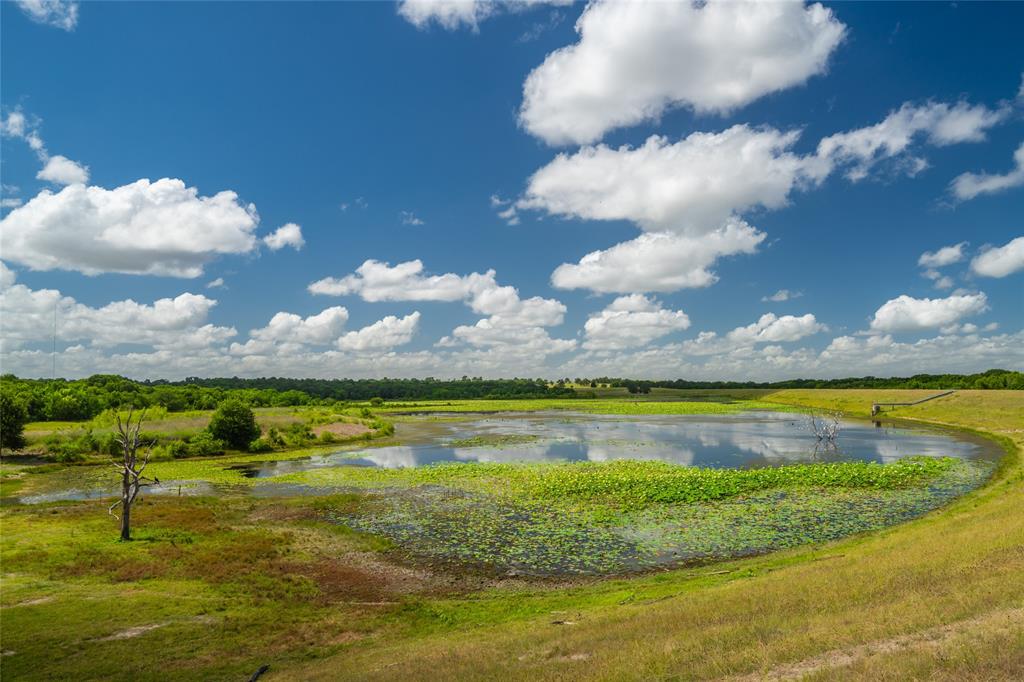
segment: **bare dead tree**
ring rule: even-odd
[[[120,541],[130,541],[130,529],[131,509],[141,488],[153,484],[159,484],[159,480],[147,478],[142,475],[149,462],[152,450],[152,443],[148,444],[140,461],[138,450],[143,444],[140,439],[140,431],[145,415],[145,409],[133,421],[134,409],[130,406],[127,417],[123,422],[119,412],[114,411],[117,422],[117,432],[114,436],[119,448],[118,459],[112,464],[118,471],[121,478],[121,496],[108,509],[109,514],[120,521],[121,528]],[[121,509],[119,517],[113,512],[119,505]]]
[[[808,414],[807,427],[815,436],[819,444],[823,444],[828,447],[835,447],[841,428],[841,420],[844,414],[839,411],[835,411],[827,412],[821,415],[813,411]]]

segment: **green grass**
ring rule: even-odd
[[[432,680],[607,679],[710,679],[742,674],[760,678],[775,668],[854,651],[850,666],[811,668],[812,679],[1018,680],[1024,672],[1024,604],[1019,587],[1024,581],[1024,469],[1017,454],[1024,443],[1024,393],[963,391],[941,400],[895,411],[892,416],[976,430],[999,439],[1010,453],[988,485],[918,520],[824,544],[802,545],[804,535],[771,554],[626,578],[539,582],[481,580],[427,565],[411,570],[395,564],[394,548],[350,527],[323,522],[323,515],[366,517],[388,494],[266,500],[245,497],[147,498],[135,517],[140,541],[121,545],[103,503],[89,502],[0,508],[0,558],[3,570],[0,616],[5,679],[245,679],[262,664],[272,665],[265,680],[370,679]],[[731,552],[735,543],[754,545],[770,530],[799,518],[806,534],[828,529],[854,512],[870,523],[859,503],[871,495],[909,504],[923,487],[861,487],[761,490],[701,503],[655,504],[622,511],[597,528],[609,528],[627,516],[640,532],[663,526],[662,536],[643,535],[638,544],[651,548],[661,539],[709,538],[705,550]],[[761,401],[866,415],[872,402],[930,392],[779,391]],[[474,518],[452,513],[447,528],[473,530]],[[161,626],[128,639],[109,639],[133,626]],[[18,473],[22,489],[54,474]],[[160,464],[216,466],[246,457]],[[674,527],[664,524],[665,509],[677,514],[689,508]],[[567,507],[590,507],[587,495],[564,502]],[[63,467],[70,479],[97,467]],[[876,646],[878,654],[857,658],[863,646]],[[737,531],[737,519],[761,519]],[[956,636],[933,635],[948,625]],[[927,484],[957,473],[955,466]]]
[[[298,660],[338,649],[342,632],[358,638],[379,628],[381,616],[397,607],[369,609],[348,602],[390,599],[381,579],[364,569],[330,570],[330,555],[352,561],[384,548],[377,540],[317,522],[313,510],[303,503],[286,507],[236,499],[182,499],[140,505],[134,543],[115,542],[113,520],[106,516],[103,504],[87,503],[59,507],[7,509],[3,518],[3,673],[5,679],[247,679],[262,661]],[[118,639],[135,627],[154,628],[134,637]]]
[[[308,448],[316,443],[316,438],[290,433],[289,428],[300,424],[310,428],[334,423],[362,424],[369,432],[347,436],[333,436],[323,444],[340,445],[393,436],[393,425],[371,414],[364,414],[361,409],[349,407],[330,408],[324,407],[279,407],[274,408],[254,408],[254,413],[265,438],[273,428],[283,433],[284,442],[276,445],[276,452]],[[88,421],[76,422],[34,422],[26,425],[27,452],[60,461],[88,464],[106,463],[108,456],[97,450],[105,450],[98,444],[116,430],[115,415],[109,410]],[[170,457],[165,447],[176,441],[184,441],[205,431],[213,414],[212,410],[168,413],[165,408],[152,408],[146,412],[142,433],[145,442],[158,443],[155,459],[161,455]],[[90,433],[97,442],[91,445],[81,445],[81,438]],[[74,456],[61,458],[58,452],[70,445]]]

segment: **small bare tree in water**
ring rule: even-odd
[[[844,413],[837,411],[831,411],[820,415],[814,411],[808,414],[808,428],[816,437],[819,444],[823,444],[828,447],[835,447],[841,428],[841,420]]]
[[[159,480],[146,478],[142,474],[148,464],[152,450],[152,444],[148,444],[140,462],[138,450],[143,445],[140,439],[140,431],[145,415],[145,409],[133,420],[134,409],[130,406],[127,417],[123,422],[120,415],[115,411],[117,430],[115,437],[119,452],[115,454],[117,460],[113,464],[120,474],[121,480],[121,497],[109,507],[108,514],[119,519],[121,527],[120,540],[130,541],[130,523],[132,507],[141,488],[155,483],[159,485]],[[113,511],[120,505],[120,517]]]

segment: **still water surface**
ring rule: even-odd
[[[618,459],[657,460],[681,465],[719,468],[772,466],[797,462],[861,460],[884,463],[915,455],[996,461],[1002,452],[989,441],[954,432],[892,424],[845,420],[835,447],[822,447],[809,428],[805,415],[761,411],[724,415],[598,415],[555,412],[493,414],[454,421],[438,421],[436,415],[397,425],[397,436],[404,444],[314,456],[307,459],[263,463],[245,467],[247,475],[260,478],[317,468],[339,466],[414,467],[446,462],[608,461]]]
[[[754,411],[727,415],[599,415],[559,412],[507,413],[480,415],[428,415],[397,423],[396,437],[403,445],[370,446],[359,449],[347,448],[299,459],[224,465],[252,478],[269,478],[284,474],[330,467],[355,466],[392,468],[413,467],[445,462],[609,461],[619,459],[656,460],[688,466],[713,467],[759,467],[801,462],[861,460],[885,463],[909,456],[951,456],[967,460],[995,462],[1003,452],[991,441],[957,432],[897,424],[844,420],[836,447],[822,447],[807,425],[807,416],[790,413]],[[117,493],[113,479],[109,485],[83,487],[74,484],[19,498],[24,503],[34,503],[111,497]],[[146,489],[149,494],[177,494],[200,495],[215,493],[216,486],[202,481],[164,481],[162,485]],[[248,491],[253,494],[277,496],[316,494],[318,489],[270,482]]]

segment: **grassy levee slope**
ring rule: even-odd
[[[535,680],[540,679],[744,679],[987,680],[1020,679],[1024,672],[1024,473],[1020,454],[1024,444],[1024,392],[964,391],[944,399],[895,410],[891,416],[969,428],[997,438],[1007,450],[1006,461],[989,485],[922,519],[883,531],[819,546],[703,568],[555,590],[527,589],[521,594],[487,593],[463,600],[438,600],[431,607],[443,624],[405,637],[361,642],[334,656],[271,672],[269,679]],[[818,408],[839,408],[852,415],[866,415],[873,400],[904,400],[927,396],[931,391],[788,390],[761,397],[774,402]]]

